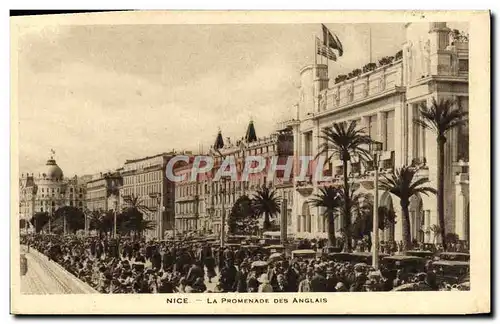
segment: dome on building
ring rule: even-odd
[[[63,172],[61,168],[57,165],[55,160],[52,158],[48,160],[47,159],[46,167],[47,165],[47,170],[45,174],[47,178],[54,180],[62,180],[63,178]]]

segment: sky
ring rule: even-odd
[[[321,24],[301,24],[233,25],[58,25],[29,26],[19,29],[18,47],[19,172],[43,172],[51,149],[56,151],[55,157],[66,176],[92,174],[118,168],[127,160],[173,150],[197,150],[203,145],[204,151],[213,143],[219,127],[225,138],[239,139],[244,136],[249,120],[253,119],[258,137],[268,136],[272,132],[276,121],[293,118],[293,106],[298,100],[299,72],[302,67],[313,62],[314,36],[321,36]],[[336,75],[360,68],[369,61],[369,31],[371,27],[373,59],[397,53],[405,39],[404,26],[399,24],[325,24],[343,43],[344,55],[335,62],[329,62],[331,83]]]

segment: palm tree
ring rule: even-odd
[[[430,232],[432,232],[433,236],[433,244],[437,243],[436,242],[437,237],[440,235],[441,231],[440,227],[438,225],[434,224],[433,225],[429,227]]]
[[[437,169],[438,182],[437,199],[437,208],[443,248],[446,250],[445,230],[444,207],[444,164],[445,144],[447,140],[446,136],[449,131],[467,122],[466,117],[468,113],[462,110],[456,105],[454,101],[446,99],[442,99],[438,102],[435,98],[432,98],[432,103],[428,107],[424,102],[419,108],[421,119],[415,118],[414,123],[432,131],[436,134],[438,150]]]
[[[373,215],[373,202],[367,193],[356,193],[351,183],[347,192],[345,189],[340,192],[340,200],[342,202],[338,208],[341,215],[349,215],[350,222],[348,226],[344,226],[343,233],[346,239],[350,241],[353,237],[359,239],[363,237],[364,231],[360,230],[359,223],[365,223],[361,221],[368,218]],[[346,244],[344,247],[344,251],[350,252],[351,247]],[[349,201],[349,203],[345,205],[345,201]],[[352,220],[354,217],[354,223]]]
[[[261,189],[257,190],[252,199],[252,206],[256,214],[256,215],[260,216],[264,215],[263,229],[264,231],[269,229],[271,225],[270,218],[273,217],[279,213],[280,207],[281,197],[277,196],[275,191],[270,189],[264,185]]]
[[[142,198],[134,195],[124,197],[124,202],[128,205],[122,214],[123,218],[124,216],[125,225],[128,229],[135,232],[140,237],[144,230],[154,229],[154,222],[144,220],[144,214],[153,212],[149,207],[145,205]]]
[[[415,179],[416,168],[405,166],[400,167],[402,168],[396,169],[390,176],[384,175],[379,184],[380,189],[391,193],[400,198],[400,204],[402,208],[402,216],[403,238],[404,250],[406,251],[411,245],[410,223],[409,210],[410,198],[419,194],[427,195],[431,193],[435,194],[437,192],[434,188],[426,186],[429,182],[428,178]]]
[[[335,212],[339,207],[342,203],[340,190],[332,186],[327,187],[319,189],[319,193],[314,195],[314,196],[309,202],[315,207],[320,207],[325,208],[324,215],[327,219],[328,227],[328,242],[330,247],[336,247],[335,236],[335,226],[334,221],[336,216]]]
[[[344,206],[343,210],[344,226],[349,229],[351,225],[351,215],[347,213],[350,209],[350,199],[349,188],[349,184],[347,168],[349,162],[354,155],[358,156],[362,159],[369,159],[368,145],[373,141],[365,133],[363,129],[358,129],[356,121],[348,122],[334,123],[332,127],[324,129],[319,137],[325,141],[318,148],[318,155],[327,154],[327,161],[331,161],[335,157],[341,159],[343,164],[343,172]],[[351,252],[351,242],[350,231],[346,231],[347,237],[347,250]]]

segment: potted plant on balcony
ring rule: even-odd
[[[352,70],[354,71],[349,72],[348,77],[348,79],[351,79],[356,77],[360,75],[361,75],[362,72],[361,69],[357,68],[359,69]]]
[[[369,63],[364,66],[363,67],[363,73],[365,73],[375,70],[377,66],[376,63],[375,63],[371,62],[373,63]]]
[[[391,64],[394,60],[394,57],[392,56],[386,56],[382,58],[379,61],[379,65],[382,66]]]
[[[394,60],[397,61],[401,60],[403,58],[403,54],[402,50],[401,50],[397,52],[394,57]]]
[[[343,74],[339,75],[335,78],[335,84],[337,84],[346,80],[347,80],[347,75]]]

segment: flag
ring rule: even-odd
[[[337,56],[336,55],[332,49],[325,46],[326,45],[321,44],[320,40],[317,37],[316,40],[316,45],[317,49],[316,50],[317,54],[325,57],[330,60],[336,61],[337,60]]]
[[[340,57],[343,55],[343,47],[337,35],[334,36],[327,27],[323,24],[322,23],[323,37],[323,45],[327,47],[328,48],[337,49]]]

